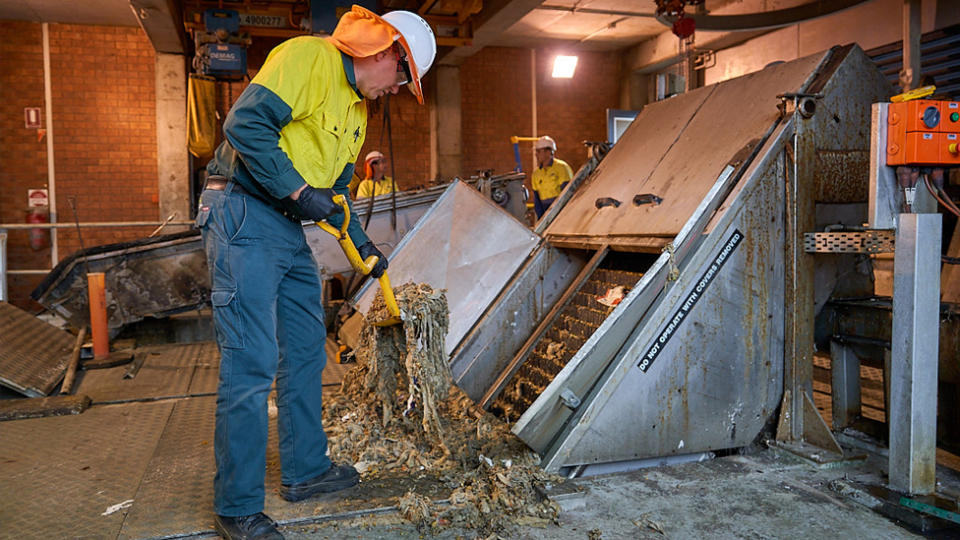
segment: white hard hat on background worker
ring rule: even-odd
[[[555,141],[549,136],[540,136],[534,144],[534,149],[549,149],[555,152],[557,147]]]
[[[355,5],[342,18],[330,39],[340,50],[355,57],[364,57],[383,51],[395,42],[399,42],[406,54],[406,64],[410,71],[407,87],[417,98],[419,103],[423,104],[421,78],[430,68],[436,57],[436,41],[433,31],[425,20],[414,13],[407,11],[395,11],[387,13],[382,17],[360,6]],[[354,19],[361,20],[366,19],[380,24],[351,24]]]
[[[557,146],[553,138],[545,135],[538,138],[534,143],[536,154],[537,166],[530,178],[534,194],[534,209],[538,220],[565,188],[573,176],[572,170],[566,162],[555,157]]]

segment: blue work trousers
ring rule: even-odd
[[[197,223],[201,228],[211,276],[213,314],[218,345],[221,353],[214,444],[217,469],[214,481],[214,504],[217,515],[242,516],[263,511],[268,424],[267,402],[272,383],[276,378],[279,445],[283,485],[297,483],[325,473],[331,466],[322,421],[321,374],[326,362],[321,287],[316,266],[301,225],[283,216],[280,212],[250,195],[232,192],[235,184],[229,184],[224,191],[205,190],[202,194]]]

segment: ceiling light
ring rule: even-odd
[[[572,78],[578,61],[578,56],[568,56],[558,55],[555,59],[552,75],[553,78]]]

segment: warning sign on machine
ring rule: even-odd
[[[684,300],[679,308],[669,322],[643,356],[637,366],[641,371],[646,372],[693,308],[703,295],[707,288],[743,238],[743,234],[739,230],[735,230],[723,246],[713,261]]]

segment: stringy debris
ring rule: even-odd
[[[324,413],[333,458],[353,462],[364,480],[400,473],[427,471],[438,475],[453,490],[448,504],[436,506],[426,497],[411,491],[399,499],[400,514],[425,533],[452,526],[477,529],[484,534],[500,531],[514,524],[544,526],[557,520],[559,507],[545,496],[545,483],[561,480],[539,469],[539,458],[509,431],[508,425],[482,409],[454,385],[444,349],[449,317],[445,294],[426,285],[408,283],[394,290],[404,318],[403,324],[383,327],[372,324],[389,316],[379,293],[366,317],[356,353],[357,365],[344,377],[340,393],[327,402]]]
[[[429,532],[434,522],[433,513],[431,508],[432,504],[429,498],[412,492],[409,492],[399,499],[398,505],[402,516],[416,526],[419,532],[424,533]]]

